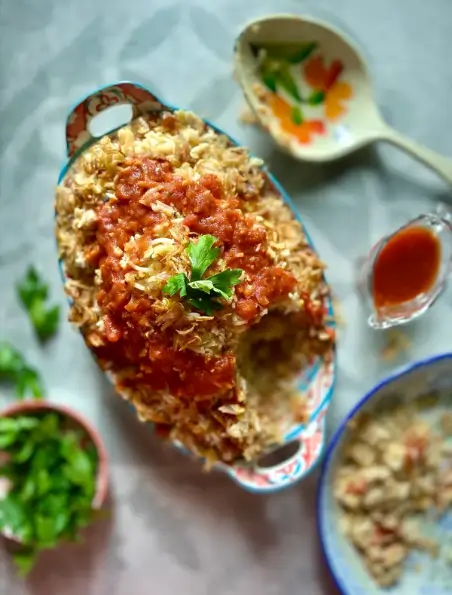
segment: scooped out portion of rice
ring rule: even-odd
[[[323,279],[323,266],[307,242],[302,228],[260,167],[263,163],[208,127],[190,112],[157,113],[138,119],[88,148],[74,163],[56,192],[58,247],[67,277],[66,290],[72,301],[69,319],[77,325],[102,368],[109,372],[119,393],[133,404],[141,420],[155,422],[160,433],[178,441],[209,462],[251,460],[282,440],[285,431],[294,423],[306,420],[308,404],[296,388],[299,372],[316,357],[331,358],[335,333],[328,325],[324,302],[328,291]]]

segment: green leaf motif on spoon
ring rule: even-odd
[[[260,73],[264,84],[269,90],[275,93],[277,92],[277,83],[276,74],[267,68],[262,64]]]
[[[317,105],[324,100],[324,95],[320,92],[314,93],[307,99],[303,98],[296,80],[291,71],[291,67],[304,61],[317,49],[318,45],[315,41],[301,44],[268,44],[257,46],[252,46],[252,51],[260,63],[259,68],[260,77],[265,86],[272,92],[284,91],[291,99],[298,103],[307,103],[311,105]]]
[[[283,89],[287,94],[297,102],[301,102],[303,101],[297,84],[290,71],[289,64],[281,63],[280,67],[277,72],[276,76],[276,80],[279,87]]]
[[[324,102],[325,98],[325,93],[322,91],[315,91],[308,97],[307,101],[310,105],[315,106],[320,104]]]
[[[274,44],[270,43],[252,47],[252,50],[255,55],[259,55],[263,50],[267,58],[274,60],[283,60],[293,64],[299,64],[308,58],[317,48],[318,44],[315,42],[306,42],[308,43],[292,44]]]
[[[303,100],[296,82],[290,71],[290,65],[287,63],[267,58],[264,58],[259,67],[259,71],[261,79],[265,86],[275,94],[278,90],[284,90],[294,101],[301,103]]]
[[[303,121],[303,116],[301,110],[298,106],[293,106],[292,108],[292,112],[291,117],[293,122],[297,125],[301,125]]]

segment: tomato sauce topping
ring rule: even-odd
[[[235,357],[229,353],[216,358],[206,357],[189,350],[178,351],[173,345],[172,329],[153,333],[158,315],[154,308],[153,300],[127,284],[121,261],[125,245],[136,234],[142,235],[145,248],[157,225],[165,224],[167,218],[151,208],[156,200],[175,208],[182,215],[184,225],[193,233],[215,235],[222,249],[222,256],[229,268],[242,268],[248,277],[236,287],[235,313],[249,323],[265,308],[287,297],[296,285],[296,278],[289,272],[274,265],[267,251],[267,233],[265,227],[256,224],[255,219],[240,208],[243,199],[237,196],[226,196],[221,182],[215,175],[203,174],[198,181],[190,181],[175,174],[167,161],[134,157],[126,160],[124,169],[115,180],[115,198],[104,203],[98,211],[97,250],[91,250],[90,264],[101,269],[102,282],[97,301],[103,312],[104,334],[110,344],[97,350],[99,356],[123,366],[128,362],[132,365],[140,364],[136,380],[144,383],[152,390],[168,389],[170,393],[181,398],[208,398],[234,387],[235,371]]]

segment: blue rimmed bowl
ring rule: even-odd
[[[405,570],[399,583],[389,589],[378,588],[369,576],[354,548],[342,534],[340,528],[340,509],[333,496],[333,483],[335,474],[341,462],[342,447],[352,431],[349,423],[356,414],[364,412],[369,414],[376,413],[385,400],[404,395],[405,399],[415,399],[435,393],[438,398],[427,400],[427,405],[421,414],[432,423],[436,423],[444,410],[452,411],[452,353],[447,353],[414,363],[398,371],[373,388],[351,411],[343,421],[328,445],[322,465],[318,490],[317,513],[318,529],[324,555],[339,591],[344,595],[382,595],[386,593],[393,595],[450,595],[452,591],[452,567],[444,555],[436,559],[414,551],[408,559]],[[440,543],[446,539],[452,547],[452,513],[443,516],[434,529],[436,537]]]
[[[237,483],[245,489],[255,492],[265,492],[276,491],[289,486],[305,477],[315,466],[321,457],[325,441],[325,415],[333,394],[336,372],[335,353],[332,360],[328,364],[319,359],[301,373],[299,380],[299,388],[308,396],[310,417],[307,424],[294,424],[287,433],[277,463],[272,463],[262,466],[240,463],[232,465],[218,464],[217,468],[225,472]],[[100,138],[92,134],[92,121],[102,112],[118,105],[130,105],[132,109],[132,118],[151,112],[166,110],[173,111],[179,108],[165,104],[152,93],[140,85],[128,82],[118,82],[95,91],[83,99],[71,110],[67,119],[66,129],[67,159],[60,173],[58,183],[62,182],[68,171],[79,155]],[[265,175],[292,211],[296,219],[302,222],[290,198],[275,178],[263,168]],[[334,327],[332,299],[328,295],[326,304],[332,328]],[[219,133],[228,137],[233,145],[240,145],[223,131],[206,120],[206,125]],[[63,282],[67,282],[64,263],[60,261],[60,269]],[[180,443],[174,442],[177,448],[185,450]],[[114,128],[105,134],[111,134],[118,128]],[[311,247],[314,248],[308,235],[306,234]]]

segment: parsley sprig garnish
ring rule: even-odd
[[[0,342],[0,381],[7,381],[14,385],[17,396],[21,399],[28,397],[40,398],[44,396],[44,387],[38,372],[28,364],[21,354],[12,346],[8,343],[4,342]]]
[[[66,419],[55,413],[40,414],[0,418],[0,449],[9,455],[6,462],[0,465],[0,476],[9,479],[11,487],[6,497],[0,500],[0,530],[9,529],[21,542],[21,549],[13,556],[20,573],[25,575],[32,569],[37,555],[41,550],[53,548],[62,540],[77,540],[80,530],[92,522],[94,515],[91,504],[95,491],[97,463],[97,453],[92,443],[84,444],[84,433],[78,429],[67,429]]]
[[[18,294],[23,305],[27,311],[39,340],[43,342],[50,338],[56,332],[59,322],[60,310],[59,306],[48,308],[46,305],[48,294],[48,286],[40,278],[35,268],[30,266],[25,276],[17,286]]]
[[[233,287],[240,282],[243,271],[239,269],[227,269],[209,277],[203,278],[206,271],[218,257],[221,250],[213,245],[218,241],[213,235],[200,235],[196,244],[190,241],[186,249],[191,265],[190,278],[184,273],[176,274],[170,278],[162,289],[163,293],[173,296],[179,292],[180,297],[185,299],[188,304],[210,316],[216,310],[222,309],[222,305],[217,298],[231,300],[233,293]]]

